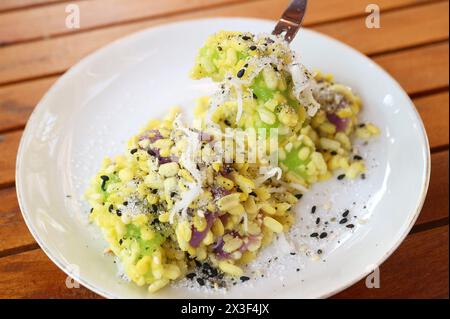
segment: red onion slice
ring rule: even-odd
[[[336,131],[339,132],[345,131],[349,123],[350,118],[342,118],[337,115],[334,113],[327,113],[327,117],[328,121],[336,126]]]
[[[198,247],[207,234],[211,227],[216,217],[215,217],[213,213],[206,213],[205,216],[207,223],[207,224],[204,230],[200,232],[196,230],[196,229],[193,225],[192,228],[192,236],[189,242],[190,245],[195,248]]]

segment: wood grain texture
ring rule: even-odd
[[[382,66],[399,81],[403,88],[410,94],[418,93],[422,91],[431,90],[438,88],[448,87],[449,79],[449,47],[448,42],[437,44],[419,48],[380,56],[373,59]],[[397,61],[402,61],[401,63]]]
[[[438,221],[449,217],[449,203],[448,199],[449,195],[449,150],[432,154],[431,159],[431,172],[430,183],[426,199],[424,205],[415,225],[421,225]]]
[[[65,22],[67,14],[65,10],[67,3],[63,3],[49,7],[40,7],[33,10],[12,12],[4,14],[0,19],[4,21],[0,23],[0,40],[5,44],[40,38],[43,39],[56,35],[86,31],[96,27],[122,23],[124,22],[171,15],[183,12],[188,12],[192,10],[203,10],[207,8],[228,4],[255,0],[192,0],[188,1],[182,0],[154,0],[150,1],[132,0],[117,0],[83,1],[74,1],[70,3],[78,6],[80,13],[80,29],[70,29],[66,27]],[[15,21],[21,21],[18,28],[12,32],[8,32],[7,27]],[[30,23],[22,23],[28,21]]]
[[[0,156],[0,187],[10,184],[14,182],[15,168],[15,160],[22,131],[17,131],[1,135],[0,136],[0,150],[2,150],[2,156]]]
[[[79,7],[81,20],[80,29],[70,29],[65,26],[66,15],[65,11],[66,3],[49,6],[38,7],[34,9],[11,12],[0,14],[0,43],[8,44],[37,39],[44,39],[52,36],[78,32],[106,26],[162,16],[172,15],[183,12],[230,4],[231,3],[244,2],[245,0],[158,0],[147,1],[137,0],[103,0],[101,1],[73,1],[69,2]],[[305,24],[312,24],[354,16],[365,15],[365,8],[369,2],[365,0],[314,0],[309,3],[308,14],[305,20]],[[422,3],[431,3],[431,1],[415,0],[382,0],[376,2],[381,10],[385,10]],[[272,3],[272,10],[280,15],[290,0],[279,0]],[[11,28],[12,24],[16,27]]]
[[[19,9],[21,9],[39,5],[49,4],[66,1],[68,0],[1,0],[0,3],[0,12],[8,10]]]
[[[100,298],[96,294],[83,287],[72,289],[68,289],[66,285],[67,276],[53,264],[40,248],[30,251],[6,257],[0,258],[0,272],[3,276],[0,276],[0,298]]]
[[[17,128],[23,128],[28,118],[35,106],[58,77],[47,78],[38,80],[30,81],[18,84],[5,86],[0,87],[0,132]]]
[[[444,145],[448,145],[449,141],[449,95],[448,91],[442,93],[434,94],[419,98],[413,99],[415,105],[419,112],[426,129],[429,140],[431,141],[432,147],[441,147]]]
[[[356,48],[361,52],[373,54],[402,48],[410,46],[448,39],[449,17],[447,13],[449,9],[449,3],[446,1],[423,6],[414,7],[381,14],[380,23],[380,28],[368,29],[365,24],[365,17],[340,22],[333,24],[328,24],[314,28],[319,31],[331,35],[335,38]]]
[[[34,9],[17,11],[0,14],[0,42],[4,45],[28,40],[41,39],[46,39],[52,36],[89,30],[96,27],[111,25],[140,19],[172,15],[177,13],[195,10],[202,10],[206,8],[245,1],[246,0],[192,0],[188,1],[182,0],[154,0],[150,1],[134,0],[114,0],[86,1],[83,0],[79,1],[72,1],[69,3],[78,6],[80,14],[80,28],[67,28],[65,22],[67,14],[65,10],[68,3],[63,3],[50,6],[38,7]],[[11,28],[12,24],[17,27]]]
[[[364,284],[364,280],[336,296],[336,298],[421,298],[443,298],[448,297],[448,225],[411,235],[407,238],[400,247],[381,267],[381,289],[367,289]],[[65,284],[67,276],[54,265],[40,249],[30,251],[6,257],[0,258],[0,298],[100,298],[86,288],[81,287],[77,289],[68,289]]]
[[[443,219],[448,218],[448,195],[449,187],[448,176],[449,170],[448,166],[449,160],[449,151],[443,151],[432,155],[432,172],[430,186],[428,194],[421,213],[415,225],[422,225],[426,223],[435,222]],[[4,205],[0,205],[0,238],[3,238],[0,242],[0,256],[5,254],[9,251],[19,250],[22,246],[29,246],[36,243],[30,234],[22,218],[16,196],[14,186],[0,191],[0,196]]]
[[[407,238],[399,248],[380,268],[380,289],[370,289],[366,288],[364,279],[336,296],[334,298],[448,298],[449,294],[449,288],[448,284],[449,280],[449,252],[448,248],[449,234],[449,227],[447,225],[408,236]]]
[[[128,34],[159,24],[185,19],[219,16],[246,16],[273,19],[278,19],[279,12],[273,8],[277,0],[268,0],[266,1],[253,1],[240,4],[231,5],[221,8],[215,8],[140,22],[117,26],[41,41],[9,46],[0,49],[0,83],[6,83],[58,73],[64,71],[89,53],[102,46]],[[364,19],[360,17],[346,21],[348,27],[343,26],[341,22],[331,23],[326,26],[318,26],[313,28],[345,42],[366,54],[379,53],[382,46],[386,50],[400,48],[399,44],[408,46],[448,37],[448,9],[448,2],[440,2],[423,7],[424,13],[431,7],[432,13],[421,15],[421,19],[415,20],[409,27],[413,32],[405,33],[405,21],[409,20],[412,14],[417,14],[415,7],[383,14],[384,28],[389,30],[389,37],[398,36],[400,42],[383,40],[383,36],[376,36],[377,32],[384,33],[383,29],[365,29]],[[361,32],[367,35],[361,38]],[[433,33],[427,32],[431,28]],[[374,40],[367,41],[369,37]]]
[[[8,252],[23,246],[28,246],[35,243],[34,239],[27,228],[20,212],[19,206],[17,201],[16,192],[14,187],[4,189],[0,190],[0,196],[2,205],[0,207],[0,257]]]

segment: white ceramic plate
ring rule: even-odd
[[[87,224],[87,208],[80,199],[89,179],[96,172],[103,156],[116,154],[125,151],[125,141],[150,118],[163,116],[169,107],[178,104],[189,110],[195,98],[211,91],[211,82],[189,80],[188,73],[198,49],[210,34],[220,29],[259,32],[271,32],[274,22],[249,19],[209,19],[177,23],[146,30],[115,42],[84,59],[60,78],[36,107],[27,125],[20,144],[17,161],[16,179],[19,202],[25,221],[36,240],[53,262],[88,288],[105,297],[138,298],[151,296],[144,289],[118,279],[116,265],[102,253],[105,243],[94,227]],[[264,278],[256,279],[245,285],[233,287],[227,294],[212,294],[185,288],[169,288],[152,297],[173,298],[214,297],[312,298],[329,296],[353,284],[382,262],[397,248],[414,223],[419,213],[427,190],[430,172],[429,147],[424,127],[411,101],[399,85],[375,63],[344,44],[312,31],[302,29],[292,44],[306,66],[334,74],[336,79],[352,87],[363,99],[365,106],[362,117],[376,123],[382,130],[381,136],[361,151],[368,163],[369,170],[365,181],[345,182],[334,180],[314,186],[297,208],[298,220],[304,220],[295,230],[306,235],[301,241],[314,247],[315,243],[309,242],[307,226],[314,223],[309,211],[312,204],[319,205],[319,214],[325,218],[350,207],[357,228],[351,232],[336,228],[335,235],[316,246],[324,250],[324,261],[313,261],[308,258],[293,257],[274,264]],[[301,272],[294,270],[301,264]]]

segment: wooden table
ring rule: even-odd
[[[36,104],[60,75],[87,54],[116,39],[136,31],[167,22],[211,16],[243,16],[276,19],[286,6],[286,0],[73,0],[0,0],[0,244],[0,298],[99,298],[96,294],[82,287],[78,289],[67,289],[65,285],[66,276],[47,257],[33,239],[23,221],[17,202],[14,185],[15,158],[19,140],[28,117]],[[449,298],[448,204],[449,122],[449,84],[448,1],[414,0],[311,0],[305,23],[308,27],[345,42],[372,58],[394,76],[411,96],[425,123],[432,150],[432,176],[428,196],[419,219],[404,243],[381,267],[381,289],[367,289],[363,280],[335,297],[340,298]],[[381,29],[368,29],[365,25],[365,8],[370,3],[376,3],[381,9]],[[65,8],[70,3],[78,5],[81,13],[81,29],[67,29]]]

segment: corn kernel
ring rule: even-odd
[[[266,216],[263,221],[264,225],[274,232],[277,233],[281,233],[283,230],[283,226],[276,220],[270,217]]]
[[[234,182],[231,180],[222,176],[220,176],[216,178],[217,184],[221,186],[227,190],[232,190],[234,186]]]
[[[230,275],[235,276],[237,277],[242,275],[243,274],[243,270],[239,267],[230,263],[230,262],[225,261],[221,261],[220,263],[219,261],[219,268],[224,272]]]
[[[166,264],[168,265],[164,265],[163,276],[163,277],[167,279],[174,280],[178,278],[181,274],[181,272],[178,266],[173,264]]]
[[[258,111],[261,121],[267,124],[272,125],[274,124],[276,120],[276,116],[270,111],[264,108],[259,108]]]
[[[151,257],[149,256],[144,256],[136,263],[136,267],[135,268],[137,272],[139,275],[143,275],[149,271],[151,262]]]
[[[179,171],[179,167],[177,163],[173,162],[169,163],[162,164],[159,168],[159,172],[162,176],[167,177],[171,177],[175,176],[178,172]]]
[[[165,212],[161,214],[160,214],[158,218],[159,221],[164,223],[169,222],[170,217],[170,213],[169,212]]]
[[[215,236],[219,237],[223,235],[224,233],[224,226],[220,219],[218,217],[214,222],[212,226],[212,231]]]
[[[161,279],[154,281],[150,286],[149,284],[148,291],[151,293],[153,293],[157,291],[166,286],[169,282],[169,280],[164,278],[165,279]]]
[[[223,248],[224,251],[230,253],[238,249],[242,246],[243,242],[239,237],[234,237],[224,243]]]

